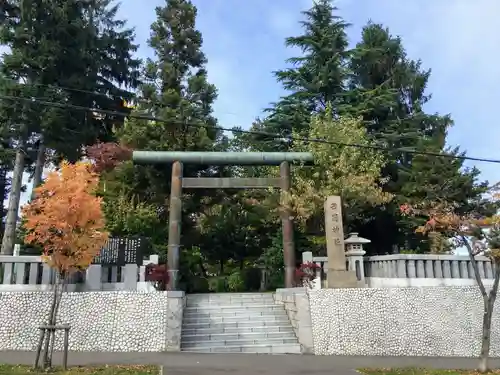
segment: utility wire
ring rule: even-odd
[[[76,92],[83,93],[110,98],[123,98],[123,95],[122,95],[92,91],[78,88],[72,88],[58,85],[48,84],[37,83],[37,82],[24,83],[12,78],[2,77],[0,80],[9,81],[19,86],[36,87],[44,87],[49,88],[55,90],[59,90]],[[105,88],[104,86],[101,88]]]
[[[56,91],[57,90],[75,92],[83,93],[95,96],[107,98],[109,99],[112,98],[123,100],[125,100],[123,95],[100,92],[82,89],[80,88],[73,88],[65,86],[49,84],[45,84],[33,82],[27,83],[21,83],[17,80],[12,78],[2,77],[0,81],[9,81],[20,86],[33,87],[44,87],[49,88]],[[142,98],[133,97],[125,101],[128,101],[135,104],[148,104],[153,105],[156,103],[154,101]],[[237,113],[224,111],[223,114],[230,115],[237,115]],[[101,87],[105,89],[104,85]]]
[[[189,123],[176,119],[166,120],[153,116],[130,113],[79,106],[66,103],[59,103],[42,100],[35,98],[29,98],[4,95],[0,95],[0,99],[4,100],[19,101],[64,109],[70,109],[96,113],[114,116],[118,116],[150,121],[160,122],[171,125],[178,125],[197,128],[202,128],[244,134],[256,135],[276,139],[276,138],[291,141],[299,141],[309,143],[319,143],[345,147],[349,147],[389,152],[394,152],[435,157],[482,162],[500,164],[500,159],[485,158],[446,154],[413,150],[405,148],[391,148],[381,146],[339,142],[318,138],[314,138],[290,136],[285,136],[278,134],[268,132],[251,130],[245,130],[237,128],[228,128],[201,124]]]
[[[87,90],[79,88],[72,88],[65,86],[50,84],[45,84],[33,82],[31,83],[21,83],[17,80],[10,78],[3,77],[2,80],[10,81],[20,86],[35,87],[46,87],[55,90],[85,93],[91,95],[108,98],[116,98],[122,100],[125,104],[126,102],[123,95],[99,92]],[[129,101],[135,105],[140,105],[144,104],[149,105],[155,105],[155,101],[142,98],[133,97]],[[377,90],[381,87],[388,83],[390,79],[388,79],[373,89],[359,93],[362,95],[367,95]],[[400,134],[396,137],[399,139],[409,139],[414,137]],[[224,111],[224,112],[217,111],[222,114],[237,116],[237,113]],[[335,96],[348,96],[350,93],[339,93]],[[45,97],[37,97],[38,100],[45,100]],[[398,117],[397,121],[401,124],[401,119]],[[383,138],[388,138],[388,135],[380,137]]]

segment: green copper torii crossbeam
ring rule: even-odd
[[[134,151],[132,157],[135,164],[157,164],[172,163],[176,161],[187,164],[210,165],[252,165],[256,166],[269,165],[279,166],[282,162],[287,162],[293,164],[301,164],[299,163],[309,164],[313,163],[313,157],[312,153],[302,152],[292,152],[288,153],[284,152],[194,152],[150,151]]]
[[[178,283],[179,259],[182,210],[181,194],[183,188],[263,188],[272,187],[281,188],[282,193],[290,190],[290,164],[312,164],[314,160],[312,153],[292,152],[288,153],[280,152],[201,152],[157,151],[134,151],[132,157],[133,163],[142,165],[163,164],[172,163],[172,169],[169,220],[168,255],[169,289],[176,290]],[[183,178],[183,164],[214,165],[229,165],[280,166],[280,178]],[[295,249],[293,235],[292,213],[285,209],[282,213],[283,250],[285,269],[285,287],[292,287],[294,283],[295,263]]]

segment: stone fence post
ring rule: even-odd
[[[102,289],[102,274],[101,265],[97,264],[92,264],[87,268],[86,272],[85,285],[85,290],[88,291],[101,291]]]
[[[124,283],[124,290],[131,291],[137,291],[138,273],[139,267],[135,264],[127,264],[123,267],[123,271],[124,275],[123,277]]]

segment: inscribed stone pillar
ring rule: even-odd
[[[341,200],[339,196],[329,196],[326,201],[324,206],[325,214],[325,230],[327,249],[328,266],[327,279],[327,288],[345,288],[358,286],[358,281],[355,272],[346,270],[346,258],[345,254],[342,215]]]

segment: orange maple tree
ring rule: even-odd
[[[74,164],[62,162],[59,169],[50,173],[43,184],[35,189],[34,199],[27,205],[23,207],[24,226],[27,232],[25,242],[41,246],[43,250],[42,260],[58,272],[54,289],[48,324],[51,329],[45,329],[43,334],[39,341],[35,363],[36,368],[43,343],[45,343],[43,368],[51,367],[55,336],[56,318],[64,290],[70,274],[86,269],[105,244],[108,238],[104,217],[101,207],[101,198],[94,195],[99,182],[99,177],[90,162],[78,162]]]
[[[78,162],[74,164],[62,162],[58,171],[51,172],[47,177],[44,183],[35,190],[35,198],[22,209],[27,234],[24,240],[28,243],[40,245],[43,249],[43,260],[56,270],[60,276],[66,276],[75,271],[87,268],[108,239],[108,234],[105,228],[105,222],[103,213],[101,209],[101,199],[94,194],[99,182],[99,176],[93,171],[91,163],[85,162]]]

